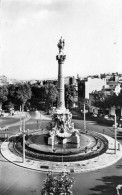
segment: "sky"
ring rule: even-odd
[[[0,3],[0,75],[4,75],[10,78],[23,79],[38,79],[57,78],[58,70],[58,63],[56,60],[56,56],[58,53],[57,43],[61,36],[65,39],[65,45],[64,52],[67,56],[63,67],[65,76],[82,76],[113,72],[122,72],[122,0],[1,0]]]

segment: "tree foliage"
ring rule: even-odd
[[[118,96],[116,101],[118,106],[122,107],[122,88]]]
[[[36,98],[43,99],[45,98],[45,86],[41,86],[37,84],[35,84],[31,86],[32,94],[32,96]]]
[[[0,86],[0,107],[2,107],[2,103],[5,101],[7,101],[8,91],[7,87],[5,86]]]
[[[16,91],[15,96],[20,105],[22,105],[22,108],[24,108],[24,106],[28,99],[29,100],[30,99],[32,94],[31,89],[29,85],[25,83],[26,84],[20,84],[16,86]]]
[[[65,97],[66,107],[67,107],[71,106],[74,101],[74,97],[75,98],[77,94],[76,89],[73,85],[65,85]]]
[[[119,107],[117,106],[122,107],[122,89],[120,93],[118,96],[114,93],[112,93],[109,95],[105,95],[103,91],[97,92],[96,91],[93,95],[93,98],[92,105],[99,108],[103,109],[103,110],[107,108],[111,108],[112,106]]]
[[[17,102],[16,95],[16,90],[17,86],[14,84],[10,84],[8,87],[8,101],[14,104],[18,103]]]
[[[49,107],[54,105],[52,104],[57,101],[57,97],[58,93],[57,88],[56,86],[52,84],[53,85],[46,85],[45,88],[45,95],[47,103],[47,104]]]

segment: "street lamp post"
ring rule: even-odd
[[[63,162],[63,147],[62,149],[62,164]]]
[[[20,132],[22,129],[22,110],[20,105]]]
[[[25,118],[23,117],[23,113],[21,105],[20,107],[20,132],[22,132],[23,138],[23,158],[22,156],[23,160],[22,158],[23,164],[25,161]]]
[[[116,113],[115,115],[114,121],[115,131],[115,140],[114,145],[115,153],[116,155],[116,146],[117,134],[117,128],[116,117]]]
[[[41,112],[40,114],[40,120],[39,125],[39,129],[41,129]]]
[[[25,161],[25,119],[23,119],[23,164]]]
[[[86,114],[85,103],[84,104],[84,130],[86,133]]]

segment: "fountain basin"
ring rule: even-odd
[[[99,134],[94,132],[90,132],[89,134],[85,135],[86,134],[81,134],[81,138],[82,142],[80,147],[77,147],[77,144],[65,143],[67,144],[55,144],[55,146],[51,146],[47,144],[48,140],[48,134],[41,134],[36,135],[33,134],[26,137],[26,157],[29,158],[39,160],[45,160],[49,161],[62,162],[62,158],[63,158],[63,162],[67,162],[80,161],[90,159],[102,154],[108,149],[108,143],[107,139],[103,136]],[[23,148],[22,137],[20,134],[19,138],[15,139],[15,141],[10,142],[9,146],[11,150],[19,155],[23,156]],[[44,137],[47,136],[46,138]]]

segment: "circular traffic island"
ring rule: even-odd
[[[80,144],[69,143],[63,144],[58,143],[52,146],[48,144],[48,134],[43,133],[37,134],[31,134],[26,136],[25,148],[25,152],[26,158],[30,158],[36,160],[43,160],[57,162],[62,162],[62,158],[63,158],[63,162],[72,162],[86,160],[93,158],[104,153],[108,148],[108,143],[107,139],[103,136],[99,134],[91,132],[86,134],[82,133],[80,135]],[[12,145],[10,140],[9,146],[10,150],[12,147],[16,154],[17,154],[21,156],[23,155],[23,139],[21,134],[20,136],[16,138],[14,136],[14,141],[12,141]]]
[[[80,141],[81,141],[80,147],[74,144],[67,144],[69,143],[63,145],[59,144],[52,146],[47,145],[47,138],[48,134],[45,133],[31,134],[25,136],[25,159],[23,162],[23,135],[12,136],[10,139],[2,143],[1,148],[1,152],[4,157],[9,161],[19,166],[33,170],[46,172],[50,171],[55,172],[73,172],[78,173],[92,171],[104,168],[113,164],[117,162],[122,156],[122,145],[118,142],[116,142],[116,153],[115,150],[115,140],[109,136],[101,134],[94,132],[88,132],[87,134],[81,133],[80,137],[81,137]]]

